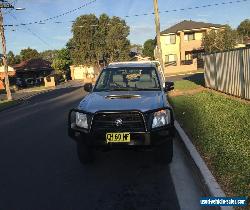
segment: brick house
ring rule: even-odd
[[[162,50],[163,60],[165,64],[165,73],[172,73],[189,71],[196,70],[199,65],[199,61],[202,62],[201,55],[204,51],[202,44],[202,39],[205,33],[210,30],[219,30],[224,28],[224,26],[219,24],[215,24],[209,23],[184,20],[184,21],[172,26],[161,32],[161,46]]]
[[[13,70],[14,69],[16,73],[16,77],[25,78],[35,78],[48,76],[53,70],[49,61],[44,60],[40,58],[36,58],[38,59],[30,59],[26,61],[22,61],[22,62],[13,66]]]

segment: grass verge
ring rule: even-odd
[[[176,117],[186,131],[191,137],[194,143],[200,152],[224,190],[228,196],[249,196],[250,188],[250,104],[234,100],[212,92],[205,91],[191,95],[186,95],[171,97],[170,100],[175,110]]]
[[[202,87],[194,82],[187,80],[182,80],[178,81],[175,81],[175,86],[174,84],[175,90],[179,90],[181,91],[186,90],[190,90],[195,89],[200,87]]]

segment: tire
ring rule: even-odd
[[[173,140],[172,138],[170,139],[165,143],[161,145],[155,149],[155,158],[158,163],[166,164],[170,164],[172,162],[173,154]]]
[[[77,152],[79,160],[81,163],[81,164],[85,165],[93,162],[94,158],[94,153],[93,148],[90,147],[83,142],[82,141],[78,141],[80,142],[77,142]]]

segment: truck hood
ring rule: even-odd
[[[114,110],[112,111],[125,110],[140,110],[141,112],[145,112],[150,110],[157,109],[163,107],[169,106],[166,97],[165,93],[161,91],[132,91],[128,92],[118,91],[111,92],[93,92],[84,97],[84,99],[79,103],[78,109],[89,112],[94,113],[102,110],[109,111]]]

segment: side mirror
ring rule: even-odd
[[[174,82],[172,81],[169,81],[165,82],[165,92],[170,92],[168,91],[174,90]]]
[[[85,84],[84,85],[84,90],[87,92],[91,92],[93,88],[92,83],[87,83]]]

